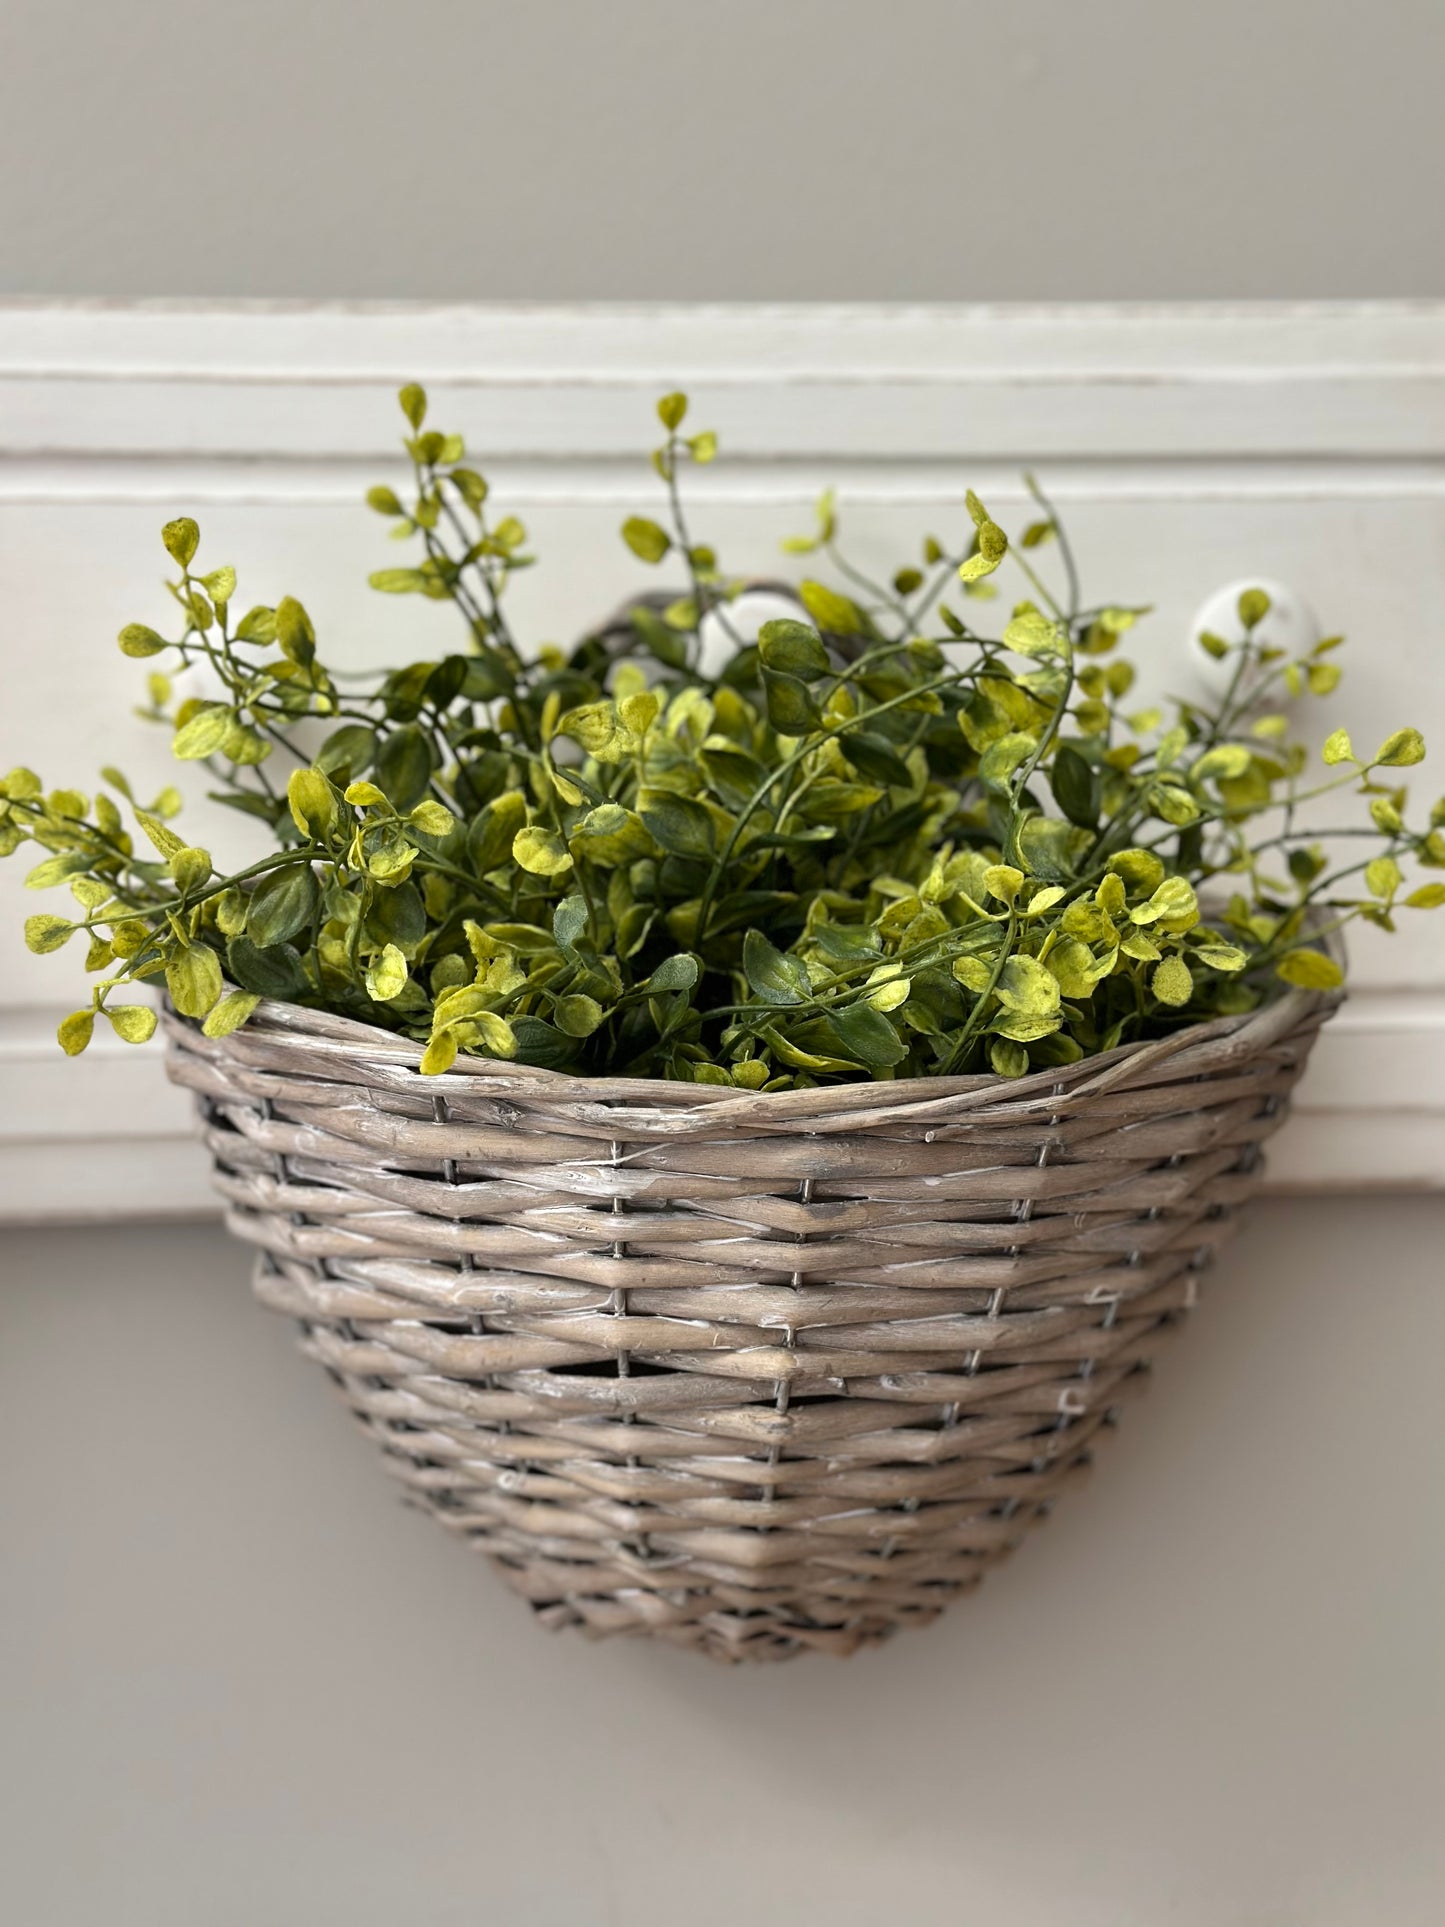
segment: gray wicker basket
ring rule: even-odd
[[[547,1625],[654,1635],[731,1661],[846,1652],[932,1617],[1015,1546],[1087,1465],[1091,1446],[1193,1300],[1199,1276],[1258,1177],[1261,1143],[1280,1123],[1315,1036],[1339,997],[1293,991],[1262,1010],[1013,1082],[981,1077],[882,1082],[759,1095],[680,1083],[584,1079],[475,1060],[438,1079],[418,1074],[419,1047],[384,1032],[298,1007],[264,1003],[247,1026],[218,1042],[169,1015],[169,1075],[197,1095],[230,1229],[258,1247],[261,1300],[293,1317],[416,1503],[486,1552]]]

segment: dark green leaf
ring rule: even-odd
[[[241,987],[267,997],[293,999],[302,994],[307,987],[298,952],[288,943],[263,950],[247,936],[241,935],[231,939],[227,953],[227,974]]]
[[[552,923],[554,938],[561,950],[571,950],[576,946],[587,926],[588,912],[585,898],[578,893],[562,900],[554,910]]]
[[[828,1023],[844,1052],[872,1070],[890,1068],[908,1055],[908,1048],[887,1016],[866,1004],[857,1004],[848,1008],[829,1012]]]
[[[688,658],[687,645],[683,638],[650,609],[640,608],[631,612],[631,623],[641,642],[653,657],[668,668],[680,671],[686,669]]]
[[[445,709],[450,706],[467,682],[474,665],[471,659],[458,653],[443,659],[430,674],[425,685],[425,698],[438,708]]]
[[[266,949],[283,943],[309,927],[314,921],[320,900],[319,888],[310,864],[294,864],[265,876],[249,898],[245,932],[257,947]]]
[[[901,755],[880,735],[864,730],[850,728],[839,737],[839,745],[844,755],[860,775],[873,782],[903,787],[912,787],[912,776]]]
[[[283,798],[279,805],[268,797],[247,792],[207,792],[208,799],[237,811],[274,825],[289,815]]]
[[[768,718],[773,727],[782,734],[801,738],[821,727],[821,715],[806,685],[794,675],[768,673],[764,676]]]
[[[709,860],[716,854],[716,831],[712,817],[702,804],[690,798],[668,794],[654,794],[650,804],[640,812],[644,824],[660,848],[671,855]]]
[[[421,893],[414,882],[408,880],[393,888],[376,891],[367,916],[367,929],[379,943],[393,942],[405,951],[413,951],[426,934],[427,920]]]
[[[801,959],[778,950],[757,929],[749,929],[744,940],[743,953],[744,972],[753,991],[763,1003],[774,1006],[793,1005],[812,1002],[813,993],[807,970]]]
[[[374,779],[398,811],[407,812],[426,794],[432,773],[432,754],[430,740],[426,732],[414,724],[406,724],[391,733],[381,744],[375,759]]]
[[[1056,751],[1052,767],[1051,781],[1055,797],[1065,816],[1074,824],[1092,829],[1098,826],[1100,807],[1100,790],[1093,771],[1082,755],[1070,745],[1064,744]]]
[[[515,687],[516,678],[499,652],[486,644],[478,644],[475,654],[466,660],[466,672],[462,685],[462,692],[466,699],[473,702],[491,701],[506,695]]]
[[[810,682],[827,674],[831,664],[828,653],[817,632],[809,625],[792,619],[782,618],[764,623],[759,633],[758,648],[765,669]]]
[[[482,877],[495,870],[510,858],[515,837],[525,824],[527,812],[525,799],[519,791],[508,791],[496,798],[479,812],[470,825],[467,840],[468,857],[476,873]]]
[[[369,768],[375,754],[377,739],[375,731],[363,724],[350,723],[342,726],[327,736],[315,758],[315,766],[325,774],[334,778],[340,787],[360,776]]]
[[[556,1070],[564,1070],[574,1066],[581,1048],[578,1040],[568,1036],[551,1024],[535,1016],[522,1015],[509,1019],[517,1046],[515,1062],[535,1067]]]

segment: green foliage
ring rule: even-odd
[[[0,855],[31,847],[30,886],[68,889],[74,908],[27,919],[26,943],[44,954],[84,934],[92,1001],[60,1025],[62,1048],[83,1051],[101,1014],[127,1042],[147,1039],[155,1013],[111,993],[163,982],[176,1009],[217,1039],[245,1023],[263,996],[323,1007],[417,1039],[429,1074],[471,1054],[584,1073],[666,1077],[753,1090],[935,1073],[1021,1075],[1256,1005],[1288,984],[1327,990],[1342,979],[1329,937],[1355,916],[1390,930],[1397,914],[1445,906],[1445,883],[1407,883],[1407,863],[1445,871],[1445,798],[1416,829],[1395,775],[1425,755],[1418,731],[1403,727],[1362,763],[1343,728],[1327,736],[1321,774],[1277,707],[1282,694],[1328,696],[1340,678],[1331,637],[1297,660],[1267,643],[1269,597],[1249,589],[1238,599],[1239,639],[1199,638],[1228,671],[1220,701],[1132,711],[1133,668],[1116,650],[1143,610],[1083,604],[1067,534],[1031,477],[1038,514],[1013,541],[974,494],[954,550],[934,535],[879,584],[842,555],[832,494],[788,550],[826,558],[838,579],[801,582],[796,617],[766,623],[754,647],[734,634],[729,609],[742,584],[688,528],[679,476],[718,452],[711,430],[683,436],[686,396],[660,401],[663,520],[629,516],[622,540],[644,564],[676,566],[687,580],[571,649],[521,647],[508,616],[511,578],[532,563],[521,521],[496,517],[460,436],[428,428],[425,392],[402,390],[411,487],[375,486],[365,498],[419,552],[371,578],[378,591],[450,604],[464,625],[459,647],[368,679],[331,673],[307,609],[290,595],[233,617],[234,569],[192,573],[201,533],[188,517],[165,525],[179,633],[129,622],[118,637],[125,655],[168,660],[148,675],[146,714],[170,729],[176,758],[205,769],[212,797],[244,814],[264,841],[256,861],[226,875],[171,826],[182,800],[172,788],[143,804],[114,768],[93,799],[18,767],[0,781]],[[1028,591],[986,635],[945,599],[987,600],[1007,563]],[[1301,830],[1300,807],[1331,791],[1359,797],[1363,821]],[[712,617],[736,644],[719,674],[703,672],[699,631]],[[1043,549],[1063,579],[1055,591],[1034,569]]]

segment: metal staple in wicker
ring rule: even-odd
[[[230,1229],[261,1249],[256,1289],[265,1304],[292,1316],[415,1501],[490,1556],[547,1625],[652,1635],[729,1660],[842,1653],[930,1619],[1012,1549],[1086,1469],[1091,1446],[1188,1306],[1236,1206],[1256,1187],[1260,1155],[1336,997],[1294,991],[1261,1010],[1012,1082],[985,1076],[855,1084],[760,1095],[681,1083],[583,1079],[474,1059],[439,1079],[418,1074],[419,1047],[383,1032],[299,1007],[264,1003],[246,1027],[217,1042],[168,1016],[170,1075],[197,1095]]]

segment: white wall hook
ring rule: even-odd
[[[1307,600],[1289,585],[1271,577],[1251,576],[1238,579],[1214,591],[1197,609],[1190,626],[1192,672],[1197,685],[1212,697],[1221,696],[1233,673],[1233,661],[1214,658],[1197,645],[1199,636],[1207,631],[1232,644],[1243,639],[1245,630],[1237,609],[1240,594],[1248,588],[1260,588],[1270,597],[1270,610],[1254,632],[1258,638],[1295,656],[1308,652],[1321,637],[1321,624]],[[1281,687],[1277,704],[1287,704],[1288,694]]]

